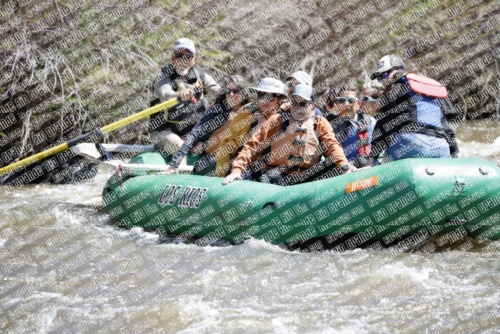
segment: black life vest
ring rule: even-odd
[[[195,92],[194,96],[196,103],[192,101],[181,101],[175,106],[168,109],[167,113],[161,112],[154,114],[150,117],[149,127],[149,131],[162,131],[169,127],[167,123],[181,123],[197,112],[202,114],[205,110],[205,106],[203,101],[205,82],[205,72],[199,69],[195,68],[190,69],[186,76],[179,75],[175,70],[172,64],[170,64],[162,68],[161,72],[161,76],[169,77],[172,88],[176,92],[185,87],[192,88]],[[150,102],[150,107],[157,105],[161,102],[159,97]],[[201,81],[202,87],[199,87],[198,82]],[[161,81],[162,77],[156,79]],[[168,116],[164,117],[166,113]]]

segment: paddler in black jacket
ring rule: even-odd
[[[378,79],[385,87],[385,93],[378,101],[379,110],[377,116],[377,122],[373,133],[372,148],[372,156],[376,156],[386,148],[386,159],[390,161],[408,158],[449,158],[451,153],[458,151],[452,130],[448,125],[443,115],[447,93],[446,88],[436,81],[426,77],[408,72],[401,58],[395,55],[387,55],[380,59],[372,79]]]
[[[152,137],[157,137],[151,140],[160,148],[165,146],[168,153],[172,153],[182,146],[183,142],[182,137],[188,134],[199,121],[206,109],[205,96],[210,91],[215,97],[220,89],[220,87],[211,76],[200,69],[196,68],[196,49],[193,41],[187,38],[181,38],[175,42],[171,59],[172,63],[162,68],[160,73],[154,83],[154,89],[158,99],[152,102],[152,106],[158,103],[177,97],[180,101],[178,105],[167,110],[163,113],[155,114],[150,120],[149,127]]]
[[[166,174],[176,173],[181,162],[193,148],[202,142],[200,159],[194,164],[193,174],[211,176],[226,176],[231,169],[231,160],[237,156],[242,147],[252,134],[261,116],[257,104],[248,100],[248,83],[244,78],[238,75],[225,77],[225,83],[213,106],[208,109],[200,121],[186,137],[184,144],[173,156]]]

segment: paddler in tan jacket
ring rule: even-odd
[[[224,179],[223,184],[227,184],[237,179],[242,179],[242,174],[248,166],[253,173],[258,169],[262,171],[261,181],[284,185],[288,185],[311,181],[329,172],[336,166],[345,174],[356,170],[355,166],[350,166],[339,143],[336,139],[330,124],[324,117],[314,115],[315,104],[312,100],[312,87],[300,83],[294,89],[291,95],[292,108],[289,117],[282,115],[273,115],[264,123],[260,127],[244,146],[234,161],[231,173]],[[327,159],[321,161],[323,154]]]

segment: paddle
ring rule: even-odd
[[[136,154],[147,152],[153,152],[157,150],[154,145],[138,145],[116,144],[113,143],[109,144],[101,144],[106,151],[111,153],[132,152]],[[80,143],[74,147],[75,153],[81,156],[86,157],[91,157],[95,159],[100,158],[101,154],[96,147],[95,143]]]
[[[0,168],[0,175],[8,173],[18,168],[24,167],[41,160],[59,153],[72,147],[96,134],[99,135],[112,132],[138,120],[149,116],[162,110],[170,108],[178,104],[180,102],[176,97],[159,104],[110,124],[103,127],[95,129],[90,132],[69,141],[46,150],[7,166]]]

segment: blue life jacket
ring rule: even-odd
[[[369,165],[369,163],[365,162],[371,150],[371,144],[374,128],[372,124],[370,116],[366,114],[358,114],[359,122],[353,119],[342,117],[338,117],[329,123],[331,124],[337,139],[341,144],[347,159],[353,163],[357,167],[363,167]]]
[[[443,115],[442,113],[443,99],[434,97],[426,96],[420,94],[413,91],[410,86],[406,77],[400,79],[405,83],[409,89],[408,95],[412,98],[415,103],[416,109],[416,121],[420,124],[425,126],[429,126],[434,128],[441,129],[443,125],[442,124],[442,119]]]
[[[396,144],[400,134],[411,133],[422,134],[431,137],[446,139],[448,137],[444,119],[443,118],[443,110],[446,99],[448,95],[446,88],[438,82],[430,78],[410,73],[399,79],[393,88],[379,100],[383,101],[385,98],[385,103],[380,106],[377,115],[377,121],[373,135],[372,146],[373,148],[372,155],[376,157],[385,149]]]

